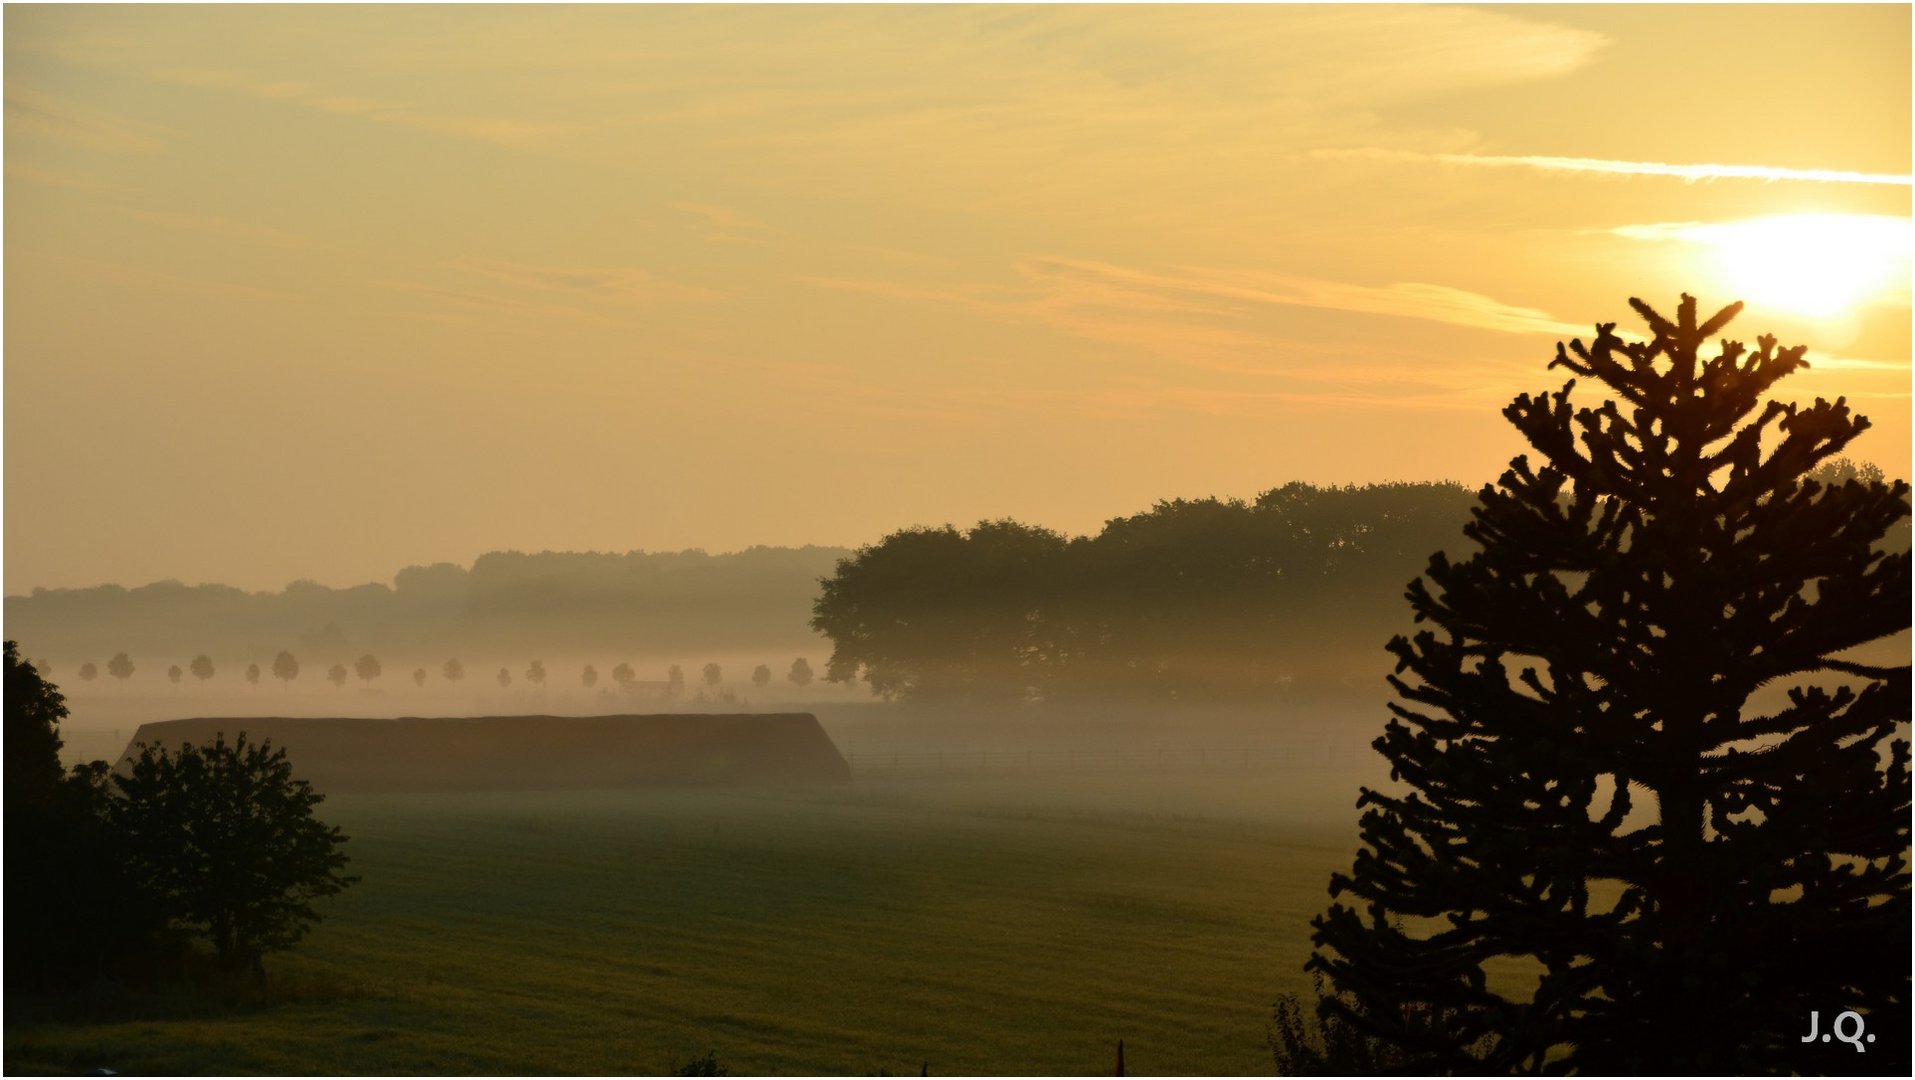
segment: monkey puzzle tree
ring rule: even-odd
[[[1323,1021],[1355,1025],[1413,1072],[1756,1073],[1875,1067],[1897,1040],[1845,1066],[1800,1045],[1810,1012],[1864,1011],[1871,1027],[1906,1033],[1909,930],[1909,746],[1896,727],[1910,716],[1907,651],[1857,649],[1909,626],[1910,558],[1880,542],[1909,511],[1907,484],[1857,481],[1825,486],[1808,476],[1869,426],[1840,399],[1801,407],[1765,398],[1774,383],[1805,365],[1802,348],[1723,341],[1712,358],[1701,353],[1741,305],[1701,321],[1686,295],[1673,322],[1633,299],[1654,338],[1633,343],[1601,324],[1592,343],[1559,346],[1554,363],[1599,383],[1611,400],[1573,408],[1573,379],[1560,392],[1519,396],[1503,413],[1544,459],[1539,469],[1522,456],[1481,496],[1465,534],[1481,548],[1461,563],[1437,554],[1407,595],[1424,631],[1394,640],[1396,715],[1374,746],[1392,765],[1392,788],[1362,791],[1362,842],[1351,873],[1335,875],[1309,967],[1329,975],[1338,992],[1318,1003]],[[1485,976],[1511,961],[1541,972],[1524,991]]]

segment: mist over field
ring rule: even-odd
[[[4,547],[6,908],[4,1073],[66,1075],[1907,1075],[1910,1032],[1911,11],[1907,5],[12,5],[5,7]]]

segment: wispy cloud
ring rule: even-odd
[[[561,293],[620,304],[703,303],[721,299],[724,294],[712,289],[667,280],[636,267],[585,267],[545,266],[504,261],[479,259],[458,261],[446,264],[448,268],[484,276],[503,283],[541,291]]]
[[[718,228],[742,230],[764,228],[763,223],[737,211],[725,207],[697,202],[681,201],[667,204],[672,208],[702,219]]]
[[[165,129],[40,91],[11,83],[5,87],[5,116],[8,135],[51,140],[91,150],[128,154],[150,154],[162,151]]]
[[[1480,408],[1485,391],[1507,391],[1512,372],[1492,361],[1462,363],[1388,345],[1388,336],[1353,344],[1339,339],[1301,340],[1283,309],[1300,308],[1419,320],[1513,335],[1590,336],[1591,327],[1568,324],[1542,311],[1451,287],[1416,282],[1368,285],[1260,271],[1187,266],[1145,269],[1075,258],[1029,257],[1014,263],[1018,284],[958,283],[925,284],[883,280],[815,277],[804,280],[815,286],[897,300],[946,304],[992,318],[1046,327],[1074,336],[1144,353],[1221,378],[1256,380],[1248,385],[1195,386],[1149,382],[1149,390],[1082,388],[1090,406],[1131,415],[1148,396],[1178,410],[1236,415],[1307,402],[1326,407]]]
[[[1898,186],[1908,187],[1915,183],[1910,174],[1888,174],[1835,170],[1803,169],[1747,164],[1685,164],[1539,155],[1490,155],[1451,153],[1431,153],[1370,147],[1346,149],[1316,149],[1306,155],[1316,159],[1359,159],[1389,161],[1427,162],[1448,165],[1621,175],[1673,177],[1689,182],[1737,179]]]
[[[157,82],[223,91],[266,101],[278,101],[333,115],[361,117],[375,122],[515,148],[528,148],[564,131],[562,127],[497,116],[460,116],[431,113],[402,104],[331,92],[307,83],[263,80],[225,70],[204,68],[167,68],[149,73]]]
[[[272,247],[295,248],[307,246],[310,242],[307,237],[274,228],[217,216],[160,212],[129,208],[122,211],[132,218],[167,228],[250,242]]]

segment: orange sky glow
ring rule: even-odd
[[[1521,448],[1498,412],[1518,392],[1555,388],[1554,341],[1632,318],[1626,299],[1750,304],[1730,333],[1807,344],[1813,369],[1781,384],[1785,399],[1844,396],[1877,425],[1853,455],[1910,475],[1910,8],[1901,6],[166,7],[9,6],[5,12],[5,591],[178,578],[273,589],[300,577],[340,586],[497,549],[620,550],[870,543],[903,526],[1008,517],[1078,533],[1167,497],[1250,496],[1285,481],[1491,480]]]

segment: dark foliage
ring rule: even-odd
[[[219,736],[209,745],[181,744],[175,751],[143,744],[126,775],[113,775],[114,797],[108,800],[106,817],[118,839],[125,866],[162,919],[208,939],[223,970],[259,972],[262,954],[293,946],[319,917],[313,901],[339,892],[358,879],[340,874],[348,859],[339,849],[346,837],[313,817],[312,809],[325,798],[294,777],[284,749],[249,743],[242,732],[231,745]]]
[[[1765,399],[1774,383],[1804,365],[1803,349],[1722,341],[1715,357],[1702,352],[1740,305],[1701,321],[1687,296],[1672,322],[1635,300],[1654,340],[1633,344],[1602,324],[1592,343],[1559,347],[1555,363],[1600,384],[1610,400],[1573,407],[1574,380],[1555,393],[1521,396],[1503,413],[1544,459],[1539,469],[1524,456],[1482,494],[1466,533],[1479,549],[1462,563],[1437,554],[1407,595],[1424,630],[1390,644],[1397,661],[1395,718],[1374,745],[1390,761],[1395,788],[1361,793],[1363,843],[1351,873],[1334,877],[1310,965],[1335,983],[1318,1014],[1389,1047],[1414,1072],[1744,1073],[1906,1070],[1910,932],[1909,833],[1908,664],[1859,662],[1855,649],[1909,627],[1910,558],[1883,541],[1909,514],[1908,485],[1860,477],[1830,486],[1811,477],[1869,425],[1840,400],[1799,407]],[[1876,1053],[1800,1046],[1809,1012],[1863,1011],[1882,1034]],[[1541,970],[1521,991],[1488,979],[1485,967],[1512,959]]]
[[[841,562],[814,605],[813,626],[835,644],[825,675],[836,682],[863,678],[885,698],[918,700],[957,696],[1019,700],[1147,700],[1262,699],[1303,679],[1336,684],[1368,673],[1376,645],[1396,616],[1396,582],[1414,574],[1429,551],[1454,539],[1468,515],[1469,495],[1455,484],[1390,484],[1340,489],[1293,484],[1266,492],[1252,503],[1211,499],[1162,502],[1147,513],[1109,521],[1098,535],[1073,539],[1012,521],[985,522],[966,532],[951,528],[903,530]]]
[[[1400,1045],[1367,1033],[1366,1028],[1347,1018],[1358,1005],[1345,996],[1337,1009],[1325,1008],[1326,991],[1321,973],[1314,976],[1316,1007],[1308,1008],[1296,995],[1283,995],[1275,1004],[1267,1038],[1278,1076],[1368,1076],[1414,1072],[1413,1059]],[[1402,1004],[1393,1027],[1428,1029],[1438,1025],[1435,1010],[1426,1003],[1409,1002]]]
[[[103,821],[105,764],[97,762],[64,773],[58,757],[62,744],[57,725],[68,715],[62,695],[31,664],[20,661],[14,642],[5,643],[5,667],[5,977],[8,990],[61,990],[104,976],[121,974],[143,951],[156,922],[142,906]]]

